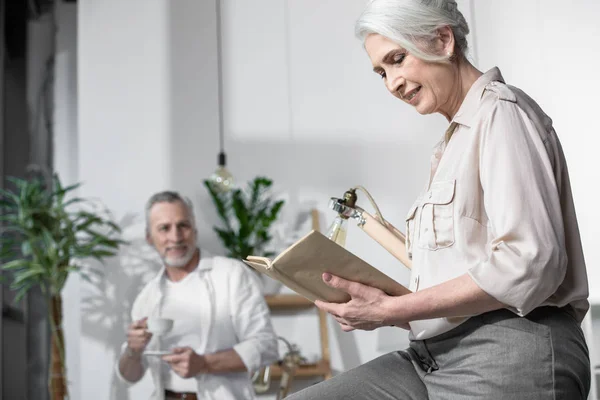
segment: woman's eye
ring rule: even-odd
[[[381,71],[377,73],[380,75],[381,79],[383,79],[387,76],[386,75],[385,71]]]
[[[407,54],[401,53],[397,53],[399,54],[394,55],[393,59],[393,63],[396,64],[401,64],[404,59],[406,55]]]

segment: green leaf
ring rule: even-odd
[[[229,214],[231,198],[231,192],[220,193],[214,188],[214,184],[208,180],[204,180],[203,182],[208,191],[212,201],[216,208],[219,217],[225,226],[228,230],[232,230],[229,219]]]
[[[214,227],[214,230],[218,235],[222,241],[225,247],[230,250],[235,246],[236,240],[235,234],[233,232],[222,230],[218,228]]]
[[[34,286],[35,286],[32,282],[31,284],[27,284],[21,287],[17,291],[17,293],[14,299],[14,303],[19,303],[26,295],[30,289]]]
[[[114,251],[104,250],[94,250],[90,252],[90,255],[96,258],[100,258],[111,257],[115,255],[116,254]]]
[[[268,229],[277,219],[284,204],[284,200],[274,201],[270,196],[270,188],[273,182],[270,178],[259,176],[249,182],[244,190],[238,189],[224,193],[215,192],[210,181],[203,181],[215,206],[217,213],[226,228],[212,227],[231,257],[242,258],[250,254],[261,255],[262,250],[272,239]],[[234,222],[238,228],[234,231],[232,227]]]
[[[0,199],[0,207],[3,207],[9,209],[14,209],[16,206],[15,202],[7,199],[1,198]]]
[[[65,208],[72,205],[85,202],[85,200],[81,198],[77,197],[75,197],[63,203],[63,205]]]
[[[0,249],[0,260],[7,259],[11,259],[15,257],[16,255],[16,251],[15,251],[9,246],[2,246]]]
[[[43,269],[30,269],[16,273],[15,273],[13,282],[11,285],[11,289],[20,289],[23,284],[28,284],[32,282],[36,283],[40,281],[45,272]]]
[[[77,183],[64,188],[58,188],[58,190],[53,194],[58,195],[63,195],[78,188],[82,185],[81,183]]]
[[[69,265],[72,258],[80,256],[94,257],[100,259],[114,255],[120,245],[127,242],[111,235],[121,230],[113,221],[91,212],[69,211],[66,206],[86,203],[87,200],[77,197],[64,202],[66,194],[80,187],[79,183],[66,187],[62,186],[58,175],[54,175],[53,182],[46,182],[39,178],[25,179],[9,178],[15,190],[0,190],[0,217],[4,223],[0,240],[0,258],[9,262],[0,264],[0,268],[11,272],[13,279],[11,287],[21,295],[25,295],[30,288],[38,286],[48,293],[57,293],[64,284],[69,274],[77,269]],[[23,257],[14,261],[15,256]]]
[[[17,224],[19,220],[17,216],[16,215],[8,214],[9,215],[4,215],[0,216],[0,222],[6,222],[14,224]]]
[[[282,200],[278,200],[271,209],[271,211],[270,218],[271,222],[275,221],[285,202]]]
[[[6,180],[12,183],[16,186],[18,190],[22,190],[27,187],[28,187],[29,184],[28,181],[24,180],[20,178],[14,177],[7,177]]]
[[[29,257],[33,255],[33,251],[31,245],[32,244],[28,241],[23,241],[21,245],[21,252],[24,257]]]
[[[14,260],[4,264],[0,267],[4,270],[13,270],[21,268],[26,268],[28,267],[33,263],[29,260],[21,259],[17,260]]]

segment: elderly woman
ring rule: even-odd
[[[550,118],[522,91],[506,84],[497,67],[482,74],[466,59],[468,26],[454,0],[375,0],[369,3],[355,27],[376,72],[391,94],[423,114],[441,113],[450,124],[431,159],[431,172],[427,185],[406,216],[407,251],[412,260],[411,294],[393,298],[377,289],[325,274],[324,281],[351,294],[352,300],[344,304],[317,302],[317,306],[333,315],[345,331],[393,325],[410,329],[410,348],[389,354],[293,395],[290,399],[569,399],[586,399],[590,384],[589,356],[580,324],[589,307],[587,277],[564,155]]]

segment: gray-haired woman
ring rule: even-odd
[[[355,329],[371,330],[388,324],[410,329],[410,347],[405,351],[390,353],[294,395],[290,399],[586,399],[590,385],[589,355],[580,324],[589,307],[587,277],[564,154],[549,117],[522,90],[506,85],[497,67],[483,74],[466,59],[468,27],[454,0],[375,0],[369,3],[356,25],[357,35],[361,38],[374,69],[392,94],[422,114],[441,113],[451,123],[431,160],[431,173],[426,188],[406,214],[407,248],[413,264],[409,296],[391,297],[377,289],[326,274],[322,277],[329,285],[347,291],[353,299],[345,304],[317,303],[318,307],[332,314],[346,332]]]

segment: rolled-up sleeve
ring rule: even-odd
[[[239,342],[233,347],[244,363],[250,373],[265,365],[270,364],[278,359],[277,339],[272,327],[269,311],[256,278],[245,266],[241,265],[240,268],[236,268],[231,281],[231,292],[234,298],[231,304],[232,318]]]
[[[561,206],[551,160],[553,156],[547,153],[545,132],[538,132],[536,126],[515,102],[498,100],[487,120],[483,122],[479,159],[480,177],[483,190],[485,211],[489,220],[491,234],[488,258],[469,269],[469,274],[480,288],[510,308],[519,315],[524,316],[542,303],[555,292],[563,280],[566,272],[567,260]]]
[[[143,305],[147,303],[147,296],[148,290],[146,289],[138,295],[134,301],[131,312],[131,321],[136,321],[146,316],[139,311],[142,309]],[[137,382],[129,382],[126,378],[122,376],[119,366],[121,357],[125,354],[127,346],[127,340],[121,346],[120,352],[117,357],[115,365],[115,374],[120,381],[128,385],[132,385]],[[141,361],[144,374],[148,368],[148,362],[146,357],[142,357]]]

